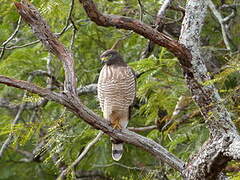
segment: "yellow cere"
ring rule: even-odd
[[[109,58],[107,57],[102,57],[101,60],[103,61],[105,61]]]

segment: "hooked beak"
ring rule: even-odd
[[[100,58],[102,62],[106,62],[108,59],[108,57],[102,57]]]

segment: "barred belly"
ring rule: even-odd
[[[128,109],[131,104],[132,104],[135,97],[135,83],[134,74],[133,74],[131,69],[127,66],[107,66],[105,65],[101,71],[98,83],[98,96],[100,103],[101,108],[103,109],[105,108],[115,110],[124,110]]]

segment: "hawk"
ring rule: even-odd
[[[98,81],[98,98],[100,102],[100,106],[103,113],[104,118],[109,121],[114,129],[119,129],[121,130],[126,128],[129,120],[130,112],[130,108],[135,98],[135,78],[134,74],[132,70],[123,60],[122,56],[116,51],[111,49],[104,52],[100,57],[101,60],[104,65],[100,73]],[[118,140],[112,139],[112,157],[115,161],[119,161],[121,159],[123,151],[123,142]]]

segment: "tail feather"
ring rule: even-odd
[[[119,161],[121,159],[123,152],[123,143],[114,144],[113,142],[112,147],[112,157],[115,161]]]

